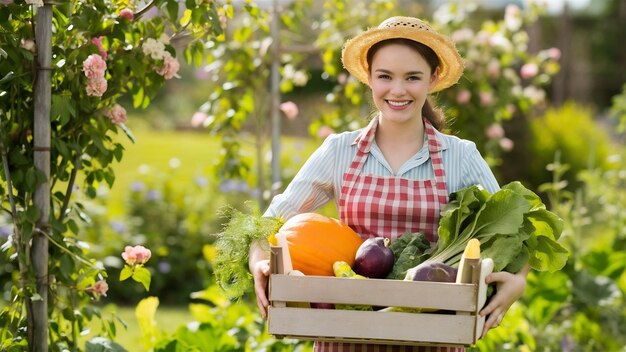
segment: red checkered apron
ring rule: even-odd
[[[434,127],[424,119],[430,157],[434,173],[434,179],[418,180],[362,174],[362,168],[369,154],[375,135],[378,119],[374,119],[367,128],[363,130],[355,142],[357,146],[357,153],[349,169],[344,175],[339,209],[341,220],[349,225],[365,239],[372,237],[387,237],[393,240],[408,231],[415,232],[420,231],[424,233],[429,241],[434,242],[437,238],[437,230],[441,207],[447,203],[448,197],[441,154],[441,146],[436,136]],[[463,348],[422,346],[395,346],[344,344],[333,342],[316,342],[314,351],[440,351],[444,352],[463,351]]]

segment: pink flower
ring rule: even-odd
[[[561,56],[561,51],[559,48],[553,47],[548,49],[548,57],[554,60],[559,60]]]
[[[180,64],[176,58],[172,57],[170,53],[166,51],[164,54],[163,62],[163,66],[155,70],[157,74],[161,75],[167,80],[168,80],[174,77],[180,68]]]
[[[536,64],[532,63],[527,63],[522,66],[520,70],[520,74],[523,79],[529,79],[534,77],[538,74],[539,70],[539,68]]]
[[[127,120],[127,113],[125,109],[121,106],[119,104],[115,104],[106,114],[106,115],[113,123],[118,125],[121,124],[125,123]]]
[[[86,85],[86,89],[87,95],[92,96],[100,97],[106,92],[107,88],[107,82],[105,78],[103,77],[95,77],[97,78],[90,79]]]
[[[469,103],[470,100],[472,95],[470,91],[466,89],[462,89],[464,90],[459,91],[456,98],[457,102],[458,103],[463,105]]]
[[[86,288],[85,291],[93,293],[98,296],[99,295],[105,296],[106,298],[106,294],[109,288],[108,283],[104,280],[99,280],[93,285]]]
[[[107,66],[105,61],[100,55],[96,54],[92,54],[87,57],[83,63],[83,71],[86,77],[90,79],[99,78],[104,78],[105,73]]]
[[[495,123],[491,125],[486,129],[486,135],[489,139],[494,140],[503,138],[505,133],[504,130],[500,124],[496,123]]]
[[[473,31],[471,29],[467,28],[463,28],[461,29],[456,31],[452,33],[451,38],[455,43],[458,43],[468,41],[472,39],[474,35]]]
[[[334,133],[334,131],[331,127],[327,126],[323,126],[321,127],[320,127],[317,134],[319,138],[325,138]]]
[[[195,113],[194,114],[191,119],[191,123],[192,127],[197,127],[201,126],[208,117],[208,116],[206,113],[199,111]]]
[[[133,247],[129,246],[125,246],[125,250],[122,254],[122,257],[128,265],[143,264],[149,260],[151,256],[151,251],[148,249],[140,245],[138,245]]]
[[[500,141],[500,147],[505,151],[510,151],[512,150],[514,146],[514,142],[511,139],[507,138],[502,138]]]
[[[123,8],[119,13],[120,17],[127,19],[128,21],[132,21],[134,18],[134,14],[132,10],[127,8]]]
[[[497,59],[494,59],[490,60],[487,66],[487,73],[489,77],[494,78],[498,78],[500,75],[500,70],[501,68],[500,63]]]
[[[91,43],[95,45],[98,49],[99,53],[103,60],[106,60],[107,56],[107,52],[106,51],[103,47],[102,41],[102,37],[101,36],[99,37],[94,37],[91,39]]]
[[[480,100],[480,104],[483,106],[487,106],[492,104],[493,102],[493,93],[490,91],[481,91],[479,94]]]
[[[280,104],[280,109],[285,115],[289,120],[294,120],[297,116],[299,112],[298,106],[293,102],[292,101],[288,101]]]

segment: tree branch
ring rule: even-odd
[[[155,0],[152,0],[141,9],[138,11],[134,13],[134,20],[136,20],[143,16],[149,9],[155,5]]]
[[[80,169],[80,153],[76,153],[74,161],[74,167],[71,173],[67,188],[61,209],[59,215],[59,222],[63,222],[67,210],[69,205],[69,203],[75,182],[76,177],[79,169]]]

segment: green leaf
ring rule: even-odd
[[[133,95],[133,107],[135,108],[139,108],[142,104],[144,100],[144,91],[143,87],[139,87],[139,88]]]
[[[179,22],[182,27],[186,26],[191,20],[192,11],[189,8],[185,10]]]
[[[560,270],[566,264],[569,253],[564,247],[550,238],[545,236],[536,236],[536,244],[534,248],[530,248],[530,254],[529,262],[531,267],[536,270],[554,272]]]
[[[147,269],[143,267],[136,267],[132,275],[133,280],[137,281],[143,285],[146,291],[149,291],[149,289],[151,281],[151,275],[148,269]]]
[[[157,327],[155,317],[157,308],[159,304],[159,299],[156,297],[149,297],[141,300],[137,305],[135,311],[135,315],[143,337],[147,342],[153,343],[153,342],[159,334],[159,331]]]
[[[175,23],[178,17],[179,6],[178,1],[179,0],[169,0],[166,6],[170,21]]]
[[[482,242],[494,235],[499,234],[510,234],[517,233],[524,220],[524,215],[530,208],[530,204],[524,197],[509,190],[500,190],[492,195],[487,201],[479,212],[470,231],[473,237],[478,238]]]
[[[130,266],[126,265],[125,265],[123,269],[121,271],[119,280],[122,281],[123,281],[129,278],[133,275],[133,272]]]
[[[501,271],[518,256],[523,247],[523,243],[517,235],[498,235],[490,238],[490,240],[483,243],[481,241],[481,257],[486,258],[492,258],[494,262],[494,271]]]

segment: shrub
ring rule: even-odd
[[[592,109],[569,102],[559,108],[551,108],[547,110],[544,116],[531,120],[530,127],[530,138],[526,155],[530,158],[524,165],[528,165],[524,170],[520,170],[520,177],[529,181],[532,185],[537,186],[551,179],[550,171],[544,168],[553,161],[557,152],[560,156],[560,162],[569,166],[571,172],[565,175],[565,179],[572,187],[577,183],[575,178],[582,170],[590,168],[597,168],[604,171],[609,167],[607,161],[612,149],[611,136],[593,117]]]

